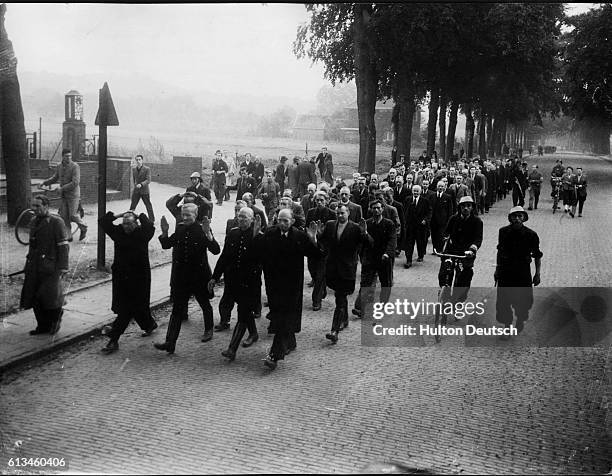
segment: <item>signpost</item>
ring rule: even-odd
[[[110,91],[106,82],[103,87],[99,91],[99,109],[94,124],[99,126],[98,168],[98,217],[101,218],[106,214],[106,187],[107,153],[107,126],[118,126],[119,122],[117,117]],[[98,226],[97,268],[97,270],[105,270],[105,234],[102,228]]]

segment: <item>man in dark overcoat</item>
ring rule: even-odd
[[[64,295],[61,279],[68,271],[69,246],[68,241],[68,232],[62,218],[49,212],[49,199],[44,195],[37,195],[32,200],[31,206],[35,215],[30,224],[30,233],[29,248],[24,269],[25,275],[21,296],[20,306],[24,309],[33,309],[37,324],[36,329],[30,331],[30,335],[35,335],[48,333],[53,334],[59,330],[63,313]]]
[[[187,204],[182,206],[182,221],[177,226],[174,234],[168,236],[169,226],[164,216],[161,220],[161,226],[162,234],[158,237],[163,249],[172,249],[172,257],[171,284],[173,299],[173,307],[169,323],[165,342],[154,344],[157,349],[165,350],[169,353],[174,353],[176,341],[179,335],[182,321],[187,319],[189,298],[193,295],[202,309],[205,327],[202,343],[213,339],[213,313],[210,301],[212,296],[206,287],[211,275],[211,271],[208,261],[207,250],[215,255],[220,253],[220,248],[212,233],[209,220],[206,216],[201,224],[196,221],[198,207],[194,204]]]
[[[437,184],[437,189],[433,200],[431,224],[432,247],[437,251],[441,253],[443,245],[443,234],[449,220],[453,213],[453,199],[450,194],[446,193],[446,185],[444,181],[439,181]]]
[[[313,290],[312,294],[313,310],[316,311],[321,310],[322,300],[327,296],[325,274],[326,256],[321,254],[319,255],[312,255],[308,257],[307,264],[313,283]],[[327,195],[320,191],[315,193],[314,199],[316,206],[308,211],[306,218],[306,227],[308,227],[313,223],[319,222],[324,224],[331,220],[335,220],[336,215],[332,210],[327,207]]]
[[[516,315],[516,330],[518,334],[523,330],[524,322],[529,318],[529,311],[533,304],[533,286],[540,285],[540,273],[542,253],[539,246],[539,238],[538,233],[523,225],[528,219],[528,215],[521,206],[515,206],[510,211],[508,218],[510,225],[500,228],[497,249],[497,264],[494,275],[497,287],[496,320],[510,329],[514,319],[513,310]],[[535,274],[531,276],[531,262],[533,258],[535,266]],[[501,335],[500,339],[507,340],[509,335]]]
[[[272,369],[276,368],[276,361],[284,359],[285,355],[296,348],[295,334],[301,331],[304,271],[304,256],[311,258],[319,255],[320,251],[316,244],[317,224],[312,222],[306,233],[292,226],[294,222],[292,211],[288,209],[284,209],[279,212],[277,219],[278,225],[267,230],[262,239],[261,257],[270,312],[267,317],[270,321],[269,332],[275,335],[271,348],[264,362],[266,366]]]
[[[389,219],[383,217],[383,204],[381,199],[374,199],[370,204],[370,218],[366,220],[367,230],[366,240],[361,257],[362,263],[360,289],[352,312],[361,318],[364,304],[371,304],[374,299],[374,288],[377,276],[381,283],[380,302],[388,302],[393,282],[393,264],[395,255],[397,236],[397,226]]]
[[[412,266],[412,259],[415,243],[417,248],[417,261],[422,262],[426,251],[427,239],[432,213],[430,203],[428,200],[421,196],[421,187],[417,185],[412,186],[413,195],[412,200],[409,200],[405,208],[405,212],[406,236],[404,248],[406,256],[406,262],[403,267],[407,269]]]
[[[359,225],[349,220],[349,210],[345,203],[339,202],[336,211],[337,219],[321,226],[320,242],[327,255],[326,270],[326,285],[335,291],[335,302],[336,306],[332,322],[331,332],[326,334],[326,338],[336,343],[338,339],[338,332],[348,326],[348,301],[347,297],[353,293],[355,289],[358,254],[361,246],[366,240],[367,229],[365,220],[361,218]]]
[[[132,316],[144,332],[145,337],[158,327],[150,312],[150,298],[151,274],[149,258],[148,245],[154,234],[155,228],[145,213],[137,217],[134,212],[130,211],[117,215],[110,211],[99,220],[99,225],[114,242],[114,258],[112,266],[112,302],[111,309],[117,316],[108,335],[110,340],[102,350],[106,354],[118,351],[118,340],[125,331]],[[114,225],[113,221],[121,217],[123,221],[121,225]]]
[[[226,237],[222,253],[217,262],[212,277],[208,283],[208,289],[212,293],[215,286],[224,275],[225,290],[237,304],[238,319],[227,349],[223,351],[222,355],[231,361],[235,360],[236,353],[241,340],[248,329],[249,335],[243,344],[245,348],[258,341],[258,334],[255,322],[255,314],[261,302],[261,265],[259,255],[259,241],[262,235],[260,230],[262,225],[259,217],[255,218],[252,208],[244,207],[238,212],[238,228],[233,228]]]

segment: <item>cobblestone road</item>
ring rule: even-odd
[[[0,390],[0,471],[11,472],[5,465],[8,457],[61,456],[70,460],[70,469],[77,472],[140,473],[356,472],[375,462],[392,461],[446,473],[599,473],[611,471],[611,425],[608,420],[610,348],[464,347],[449,339],[436,346],[375,348],[360,346],[360,326],[353,320],[334,347],[323,337],[330,324],[334,300],[328,298],[319,313],[311,312],[308,288],[304,295],[304,323],[297,350],[272,373],[263,369],[262,360],[271,342],[263,317],[258,323],[262,339],[250,349],[240,349],[236,361],[228,363],[220,355],[231,335],[218,332],[210,343],[199,342],[203,327],[200,311],[192,304],[189,322],[183,327],[175,356],[152,349],[151,338],[141,338],[133,325],[121,340],[118,354],[101,356],[102,338],[92,339],[5,375]],[[610,286],[612,269],[607,247],[612,231],[612,220],[609,215],[612,165],[602,159],[563,155],[564,165],[582,165],[591,180],[583,218],[572,219],[563,214],[551,215],[548,184],[543,187],[541,209],[531,214],[527,224],[541,234],[543,255],[542,286]],[[485,218],[485,240],[476,265],[473,286],[491,286],[498,227],[505,225],[510,200],[497,204]],[[406,271],[400,269],[403,258],[396,265],[396,283],[403,286],[436,285],[437,262],[429,255],[423,264]],[[163,323],[155,339],[160,340],[166,331],[168,307],[157,312]],[[542,173],[547,177],[553,162],[549,157],[540,160]],[[217,321],[217,297],[213,304]]]

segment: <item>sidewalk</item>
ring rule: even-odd
[[[110,309],[110,305],[112,294],[112,281],[108,281],[71,293],[66,296],[67,303],[64,307],[64,312],[61,328],[57,334],[53,335],[46,334],[34,336],[29,336],[29,331],[36,327],[36,321],[32,310],[25,310],[6,316],[0,320],[0,372],[8,368],[49,353],[55,350],[97,333],[106,325],[113,322],[115,315]],[[170,263],[151,269],[151,308],[159,307],[168,301],[169,295]]]

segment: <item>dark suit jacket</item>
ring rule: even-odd
[[[366,186],[361,192],[357,189],[353,190],[351,197],[352,202],[361,206],[361,208],[367,210],[369,207],[369,192]]]
[[[436,193],[433,198],[431,225],[442,229],[443,230],[448,222],[449,218],[453,215],[454,212],[453,199],[449,193],[443,192],[441,198],[438,198],[438,194]]]
[[[301,199],[301,205],[305,213],[307,213],[310,209],[315,207],[316,205],[314,201],[314,195],[312,196],[309,194],[305,194]]]
[[[420,196],[416,208],[412,199],[409,200],[405,209],[406,217],[405,221],[408,234],[414,233],[418,227],[428,228],[432,217],[432,212],[430,202],[422,196]],[[425,225],[421,224],[423,220],[427,221]]]
[[[320,221],[325,224],[329,221],[336,219],[336,214],[332,210],[327,207],[320,209],[316,207],[308,210],[306,217],[306,226],[309,226],[310,223],[314,221]]]
[[[242,178],[244,177],[239,177],[236,184],[237,190],[237,200],[242,198],[243,194],[248,192],[254,195],[256,194],[256,183],[254,178],[248,177]]]
[[[356,223],[359,223],[363,216],[362,212],[362,208],[361,206],[350,201],[345,205],[347,205],[349,212],[349,220],[350,220]]]
[[[354,287],[356,276],[358,256],[358,251],[361,245],[366,239],[365,235],[361,233],[359,226],[349,220],[339,240],[337,237],[337,230],[338,224],[337,220],[331,220],[326,223],[325,228],[320,238],[321,245],[324,251],[327,255],[326,272],[326,278],[329,286],[333,289],[342,281],[352,282]],[[349,289],[345,291],[353,292]]]
[[[302,161],[297,165],[298,177],[298,184],[305,184],[316,183],[316,176],[315,171],[314,164],[308,161]]]
[[[134,193],[141,195],[150,195],[149,185],[151,181],[151,172],[149,167],[143,165],[139,170],[136,166],[132,170],[132,174],[134,182]],[[140,183],[141,188],[135,187]]]

